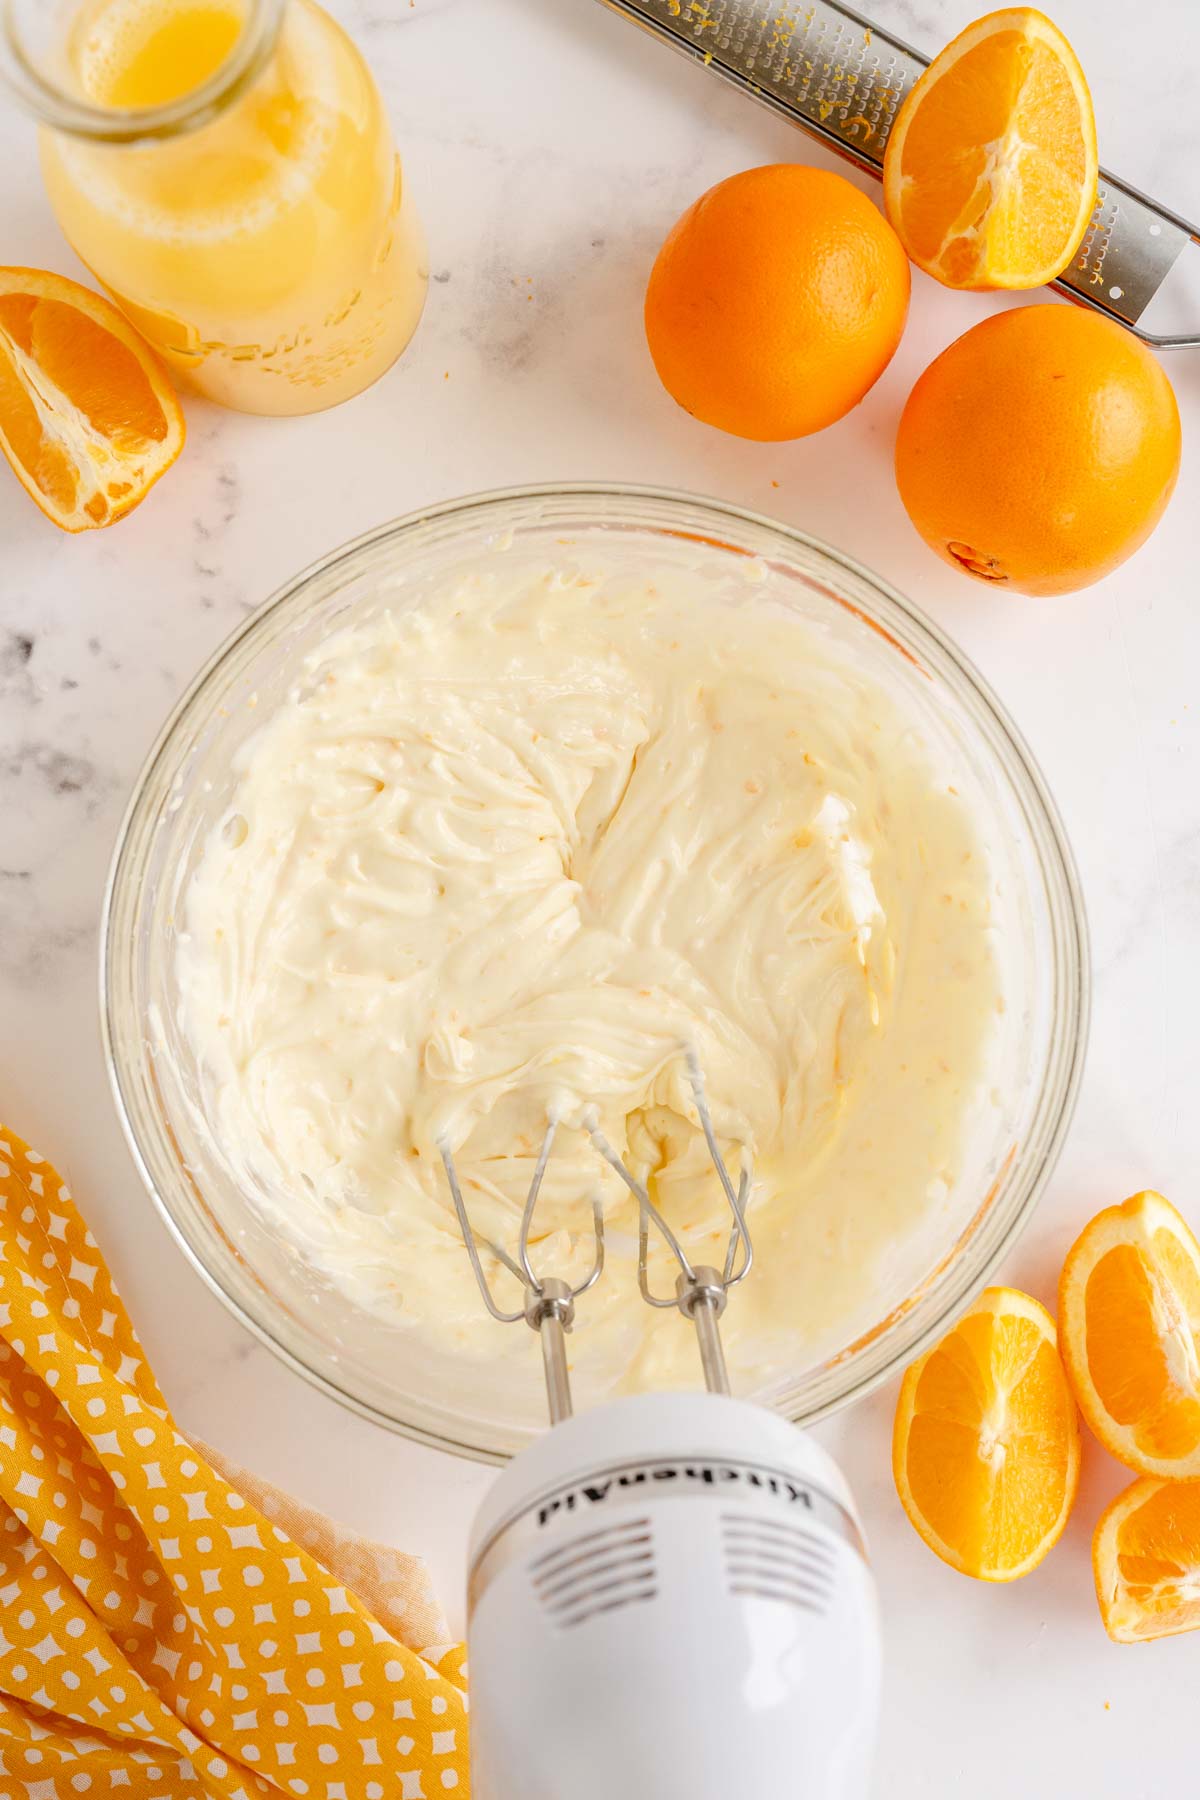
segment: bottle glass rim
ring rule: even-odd
[[[224,111],[256,78],[275,48],[286,0],[248,0],[245,24],[228,56],[202,84],[173,100],[146,107],[107,107],[95,105],[71,90],[38,53],[22,24],[22,0],[0,0],[0,73],[20,104],[43,126],[74,137],[101,143],[127,144],[168,139],[200,128]]]

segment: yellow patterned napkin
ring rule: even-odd
[[[176,1430],[100,1254],[57,1172],[17,1138],[0,1130],[0,1800],[89,1800],[125,1789],[130,1800],[245,1800],[278,1794],[337,1800],[436,1800],[449,1789],[467,1795],[466,1710],[462,1648],[419,1649],[428,1631],[444,1631],[416,1562],[341,1532],[266,1486],[216,1461]]]

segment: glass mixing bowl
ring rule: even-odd
[[[903,693],[924,737],[968,787],[995,867],[1006,967],[996,1103],[972,1111],[955,1187],[904,1242],[890,1247],[864,1312],[843,1322],[834,1341],[806,1345],[757,1395],[796,1421],[811,1421],[869,1389],[931,1342],[979,1286],[1028,1218],[1060,1151],[1080,1081],[1089,1008],[1084,911],[1070,850],[1040,772],[1004,710],[959,652],[913,605],[866,570],[797,531],[727,504],[641,488],[570,484],[456,500],[376,530],[304,572],[263,605],[217,652],[176,707],[147,759],[118,837],[102,927],[102,1008],[107,1058],[122,1123],[147,1187],[187,1256],[233,1312],[293,1367],[354,1409],[424,1442],[489,1461],[514,1453],[545,1420],[535,1345],[523,1326],[528,1362],[468,1363],[359,1308],[329,1284],[254,1206],[228,1166],[206,1113],[195,1060],[178,1026],[173,956],[182,894],[208,831],[229,805],[236,751],[294,680],[305,654],[385,596],[394,611],[447,577],[523,548],[555,559],[633,543],[648,567],[685,545],[698,577],[719,584],[757,558],[766,591],[838,641],[841,651]]]

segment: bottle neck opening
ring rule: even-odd
[[[228,54],[204,81],[175,98],[146,106],[99,105],[77,90],[64,67],[64,45],[60,42],[44,47],[32,26],[34,9],[23,0],[0,0],[0,72],[21,105],[42,125],[74,137],[99,143],[130,144],[168,139],[198,129],[222,113],[258,76],[275,48],[287,0],[249,0],[241,30]]]

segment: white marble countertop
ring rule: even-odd
[[[1018,718],[1059,800],[1080,862],[1094,939],[1096,1019],[1085,1089],[1069,1145],[1040,1212],[1000,1274],[1051,1302],[1061,1254],[1090,1212],[1144,1186],[1160,1187],[1200,1223],[1200,1132],[1194,1088],[1200,1008],[1200,585],[1196,578],[1200,353],[1180,353],[1169,363],[1190,435],[1180,490],[1162,528],[1134,561],[1099,588],[1055,602],[999,596],[942,568],[911,532],[889,475],[893,428],[910,383],[936,352],[994,304],[915,280],[910,326],[893,365],[861,408],[829,432],[792,445],[754,446],[710,432],[673,407],[654,379],[641,331],[641,289],[664,230],[703,188],[736,169],[772,159],[828,160],[810,141],[645,38],[592,0],[338,0],[378,75],[429,231],[434,277],[424,323],[402,365],[356,402],[306,421],[253,420],[191,403],[186,457],[137,514],[110,533],[59,536],[0,472],[0,1115],[64,1168],[102,1243],[180,1423],[334,1515],[428,1555],[457,1624],[466,1526],[489,1472],[413,1446],[336,1408],[245,1335],[184,1263],[143,1193],[120,1136],[101,1059],[95,998],[98,906],[115,828],[134,775],[163,715],[199,664],[253,605],[309,560],[386,518],[460,492],[543,478],[614,477],[706,491],[780,515],[864,559],[908,592],[966,647]],[[873,1545],[886,1619],[887,1681],[877,1792],[893,1800],[966,1793],[979,1800],[1194,1793],[1200,1637],[1118,1649],[1102,1635],[1090,1581],[1090,1529],[1124,1474],[1089,1440],[1081,1496],[1065,1540],[1031,1579],[994,1591],[957,1577],[923,1549],[902,1515],[889,1478],[891,1387],[820,1429],[856,1487]],[[1135,30],[1119,0],[1057,0],[1055,12],[1089,70],[1106,164],[1183,212],[1200,213],[1200,21],[1188,0],[1141,0]],[[5,260],[79,272],[43,202],[30,125],[0,109]],[[931,51],[970,19],[980,0],[878,0],[879,19]]]

